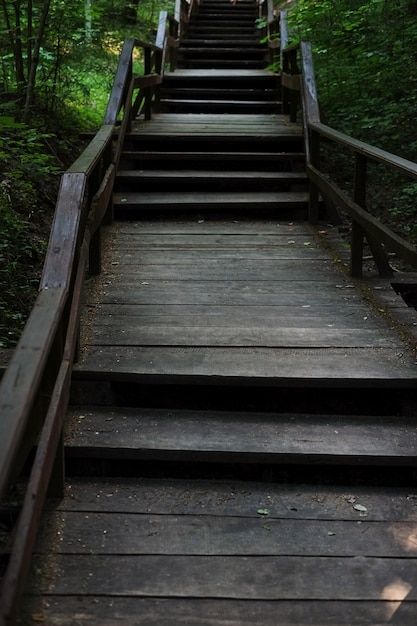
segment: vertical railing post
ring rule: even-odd
[[[152,116],[152,87],[145,87],[145,107],[144,105],[145,118],[146,120],[150,120]],[[151,72],[152,61],[151,60],[151,48],[146,47],[144,51],[144,71],[145,75],[150,74]]]
[[[317,224],[319,217],[319,189],[310,179],[309,190],[309,206],[308,219],[310,224]],[[321,138],[319,133],[311,129],[309,145],[310,152],[309,156],[311,165],[319,170],[320,168],[320,148]]]
[[[281,111],[283,115],[288,115],[290,111],[290,91],[288,87],[282,85],[282,94],[281,101],[282,99]],[[282,67],[281,74],[290,74],[289,57],[289,53],[284,51],[282,53]]]
[[[358,278],[362,277],[363,267],[363,251],[364,233],[363,229],[356,220],[352,220],[351,249],[351,275]],[[366,195],[367,159],[363,154],[355,153],[354,178],[353,200],[364,209],[366,205]]]

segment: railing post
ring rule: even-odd
[[[283,64],[284,58],[283,51],[288,45],[289,38],[288,37],[287,11],[280,11],[280,20],[279,24],[280,34],[280,69],[283,70]]]
[[[310,224],[317,224],[319,217],[319,189],[310,179],[309,190],[309,209],[308,218]],[[320,134],[312,129],[310,132],[310,140],[309,144],[310,152],[310,159],[311,165],[320,170],[320,145],[321,141]]]
[[[351,249],[351,275],[358,278],[362,277],[363,267],[363,251],[364,229],[354,220],[352,220]],[[353,198],[356,203],[363,208],[365,208],[366,202],[366,190],[367,160],[365,156],[357,152],[355,154],[354,177],[354,181]]]
[[[152,87],[145,87],[145,102],[144,111],[146,120],[150,120],[152,116]],[[150,74],[152,65],[151,56],[151,48],[145,48],[144,53],[144,71],[145,75]]]

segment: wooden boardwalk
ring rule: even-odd
[[[173,626],[188,624],[195,626],[290,626],[308,624],[318,626],[355,626],[393,624],[404,626],[415,624],[417,612],[416,592],[417,566],[416,550],[417,502],[415,490],[397,488],[317,486],[217,480],[91,479],[71,479],[65,499],[46,514],[43,525],[44,531],[34,560],[31,593],[26,599],[25,624],[36,624],[42,620],[49,625],[69,626],[91,624],[110,626],[115,624]]]
[[[386,323],[385,306],[369,302],[348,276],[342,261],[321,245],[318,236],[306,223],[275,220],[256,222],[242,218],[214,220],[186,216],[175,221],[120,222],[112,234],[111,257],[103,276],[99,301],[88,304],[95,313],[90,335],[85,338],[85,357],[78,369],[86,376],[115,378],[127,375],[141,381],[180,382],[181,377],[207,381],[282,385],[347,386],[361,383],[377,386],[414,385],[417,370],[414,353],[403,341],[397,330]],[[325,226],[320,236],[323,241],[334,238],[333,228]],[[399,310],[408,310],[403,300],[391,292]],[[374,291],[374,297],[390,290],[385,286]]]
[[[178,48],[179,70],[165,74],[158,96],[158,110],[151,120],[136,119],[122,146],[113,195],[116,222],[105,232],[103,274],[88,281],[82,318],[81,355],[73,373],[70,404],[65,423],[66,492],[62,501],[47,501],[21,616],[23,624],[127,626],[344,626],[415,625],[417,616],[416,365],[416,316],[386,280],[369,271],[365,281],[352,281],[347,268],[347,245],[327,219],[314,228],[307,223],[308,193],[302,128],[281,114],[279,77],[266,69],[270,52],[260,44],[255,22],[260,10],[253,2],[203,1]]]
[[[387,317],[388,311],[406,319],[411,312],[399,297],[390,294],[383,280],[368,288],[379,295],[377,302],[353,285],[331,245],[338,237],[329,225],[316,232],[304,223],[226,219],[215,220],[189,215],[181,219],[118,223],[108,234],[108,253],[103,275],[87,295],[83,358],[77,368],[73,404],[66,421],[66,449],[69,478],[64,500],[50,504],[45,514],[26,597],[24,616],[28,624],[43,620],[52,625],[96,624],[256,626],[414,624],[417,613],[417,556],[416,552],[417,498],[410,472],[402,486],[394,476],[400,464],[409,464],[417,445],[415,420],[383,413],[373,416],[316,414],[306,388],[320,389],[322,410],[330,386],[358,396],[361,386],[381,392],[414,387],[417,368],[413,352]],[[241,411],[210,411],[210,390],[218,381],[242,394]],[[259,384],[278,389],[278,409],[257,413],[250,408],[257,395],[245,393]],[[129,382],[139,396],[149,382],[157,408],[133,406],[130,396],[115,398],[119,381]],[[179,393],[182,408],[164,408],[165,382]],[[290,390],[297,413],[282,414],[280,390]],[[322,483],[317,482],[317,466],[330,463]],[[196,401],[185,384],[191,381],[198,388]],[[368,480],[354,472],[369,464]],[[301,483],[290,484],[299,470]]]

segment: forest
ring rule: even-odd
[[[123,42],[128,36],[153,42],[160,9],[173,10],[173,2],[166,0],[0,0],[0,11],[0,349],[13,347],[18,339],[36,293],[49,233],[60,176],[83,149],[82,134],[96,130],[100,126]],[[322,119],[335,128],[376,146],[417,162],[417,138],[414,133],[417,98],[417,0],[297,0],[277,3],[276,10],[287,9],[291,43],[303,40],[312,42]],[[384,215],[401,232],[417,242],[417,229],[414,224],[417,182],[405,184],[379,173],[372,195],[374,212]],[[329,155],[336,163],[343,181],[345,165],[342,155]]]

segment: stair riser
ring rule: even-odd
[[[184,103],[173,101],[161,101],[160,110],[163,113],[189,113],[196,112],[203,113],[246,114],[266,114],[279,112],[280,108],[279,104],[275,102],[255,104],[249,102],[245,103],[220,103],[210,102],[200,103],[197,99],[194,103],[190,102]]]
[[[236,151],[236,158],[239,159],[239,152],[255,152],[254,147],[254,141],[244,136],[223,137],[204,137],[192,135],[172,137],[166,140],[157,136],[149,137],[148,139],[144,136],[137,138],[131,135],[125,144],[125,150],[135,150],[154,152],[166,152],[168,156],[170,152],[195,151],[201,152],[210,151],[231,153]],[[275,138],[264,137],[259,139],[256,143],[256,152],[269,152],[272,154],[290,152],[304,152],[304,147],[303,139],[300,137],[283,137],[279,139]]]
[[[258,89],[248,90],[215,89],[181,88],[175,89],[174,87],[161,89],[160,94],[161,102],[168,99],[175,100],[186,100],[193,99],[200,102],[209,99],[213,100],[248,101],[268,101],[277,102],[280,100],[278,90],[267,90]]]
[[[257,69],[261,69],[265,66],[265,62],[252,60],[253,61],[239,60],[219,59],[215,61],[208,59],[196,60],[182,61],[180,67],[184,69]]]
[[[183,154],[170,159],[169,154],[160,155],[149,154],[142,159],[139,155],[131,156],[123,155],[119,166],[123,169],[138,169],[142,170],[159,169],[175,171],[188,170],[205,170],[209,169],[215,171],[247,171],[252,172],[256,171],[277,172],[305,172],[305,160],[304,155],[287,155],[277,156],[267,155],[247,156],[231,155],[226,159],[217,154],[215,156],[198,154],[198,155],[191,154],[187,156]]]
[[[123,191],[127,192],[136,191],[148,192],[156,189],[163,190],[167,192],[190,191],[197,191],[201,192],[205,190],[209,193],[215,185],[216,191],[260,191],[258,192],[266,191],[270,192],[279,191],[305,191],[306,187],[302,182],[265,180],[241,179],[228,181],[223,179],[217,179],[214,172],[213,177],[195,180],[185,179],[159,179],[145,178],[135,181],[128,181],[124,179],[116,181],[115,192]]]

